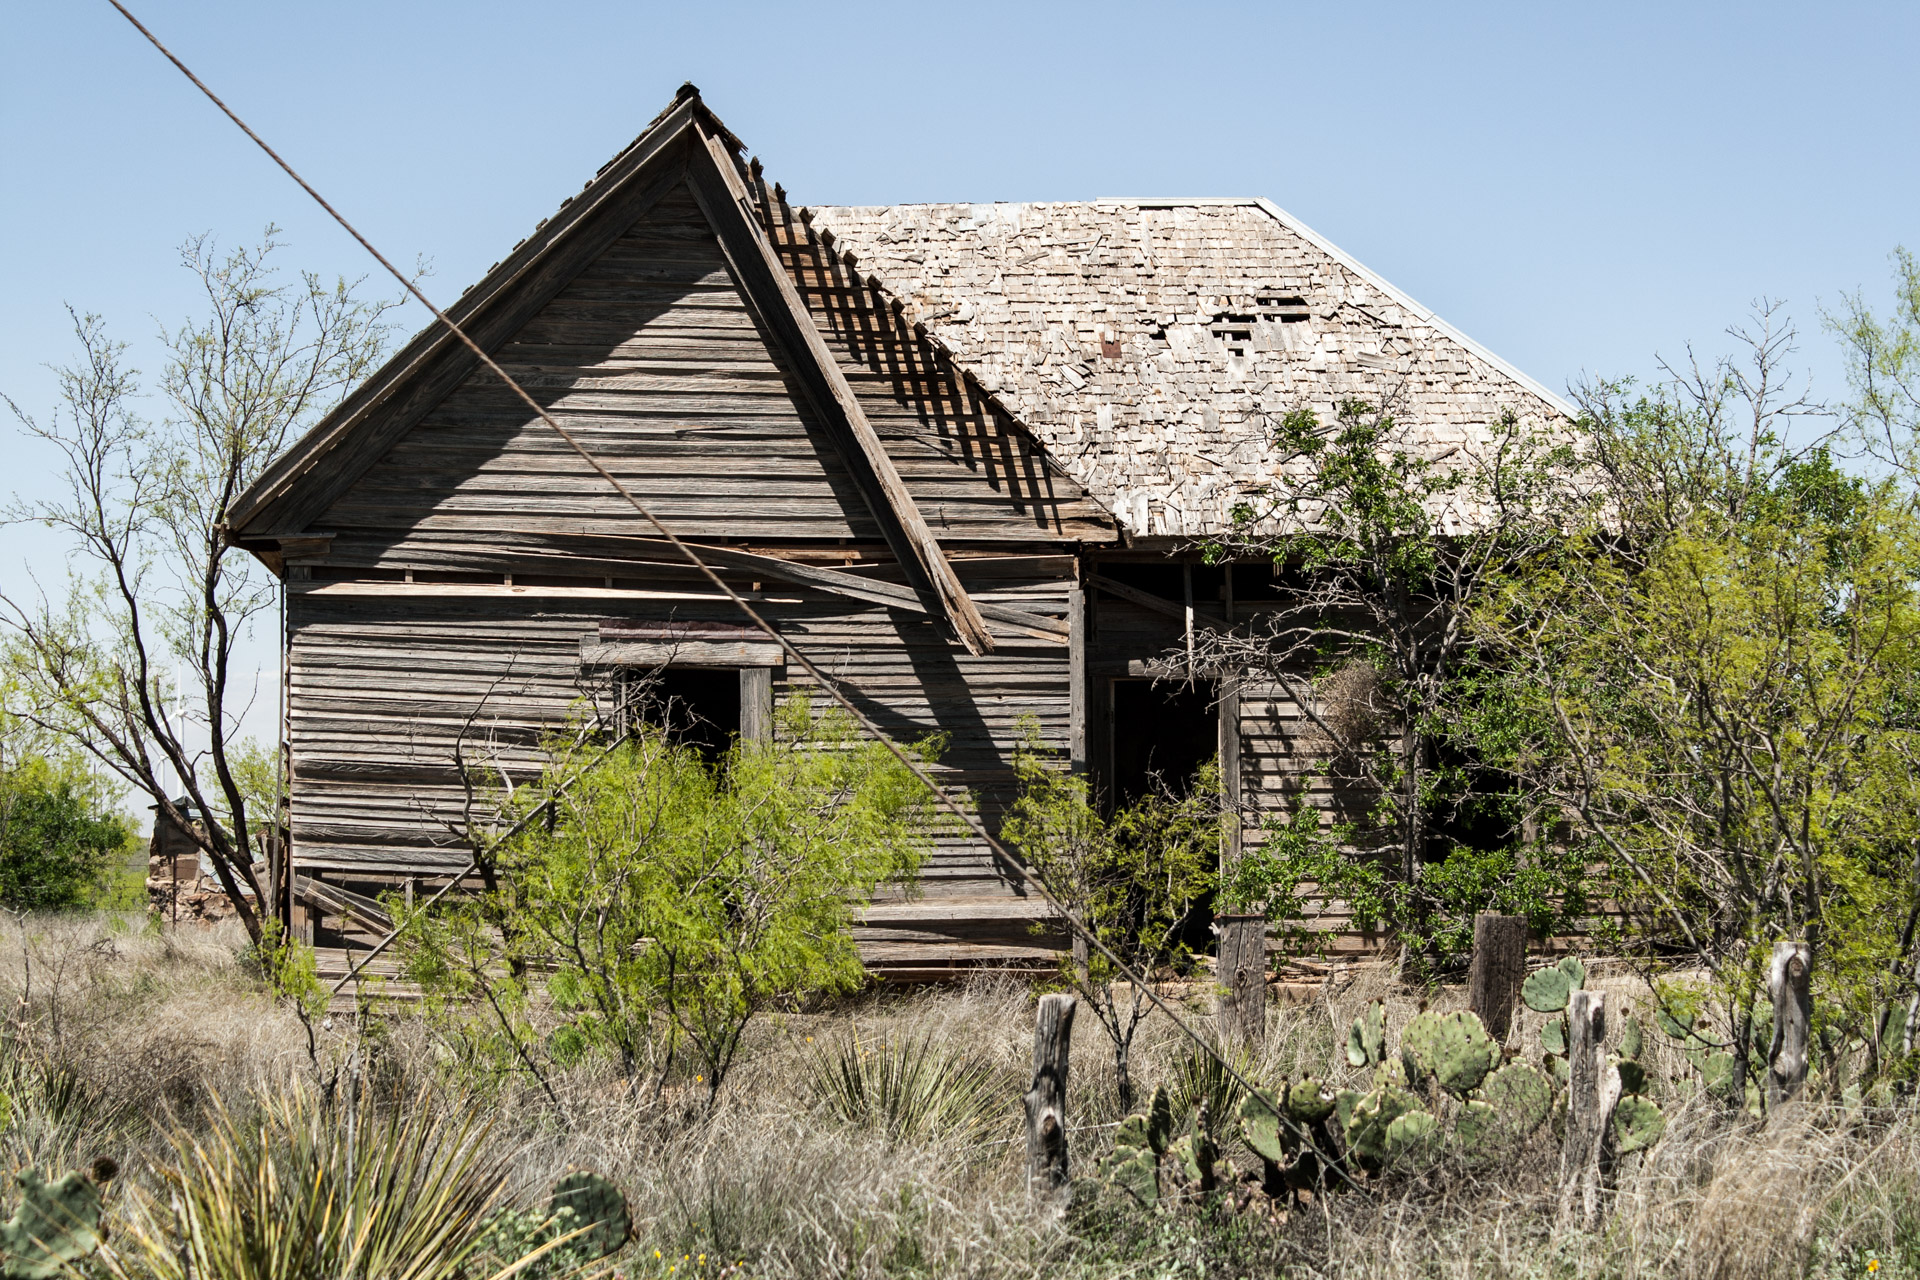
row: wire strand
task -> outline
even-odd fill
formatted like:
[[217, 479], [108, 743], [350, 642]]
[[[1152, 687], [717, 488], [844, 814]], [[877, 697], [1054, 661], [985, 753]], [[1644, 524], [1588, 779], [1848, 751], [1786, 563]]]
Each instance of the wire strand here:
[[[119, 0], [107, 1], [367, 252], [417, 301], [523, 402], [761, 631], [777, 644], [865, 730], [875, 738], [1006, 865], [1027, 883], [1069, 926], [1114, 966], [1117, 973], [1140, 991], [1234, 1081], [1250, 1091], [1259, 1092], [1208, 1039], [1195, 1029], [1155, 990], [1153, 984], [1117, 955], [1093, 929], [1079, 919], [1027, 863], [1010, 852], [909, 754], [874, 724], [838, 686], [700, 558], [696, 551], [657, 518], [609, 469], [491, 358], [486, 351], [391, 262]], [[1282, 1121], [1294, 1123], [1281, 1112]]]

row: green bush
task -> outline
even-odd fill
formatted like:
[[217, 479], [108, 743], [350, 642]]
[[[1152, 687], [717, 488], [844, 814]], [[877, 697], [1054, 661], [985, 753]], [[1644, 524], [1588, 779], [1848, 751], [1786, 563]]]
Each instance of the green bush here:
[[115, 874], [133, 854], [135, 839], [129, 820], [111, 811], [107, 797], [77, 767], [55, 765], [36, 755], [0, 774], [0, 905], [17, 910], [67, 910], [99, 905], [119, 905]]

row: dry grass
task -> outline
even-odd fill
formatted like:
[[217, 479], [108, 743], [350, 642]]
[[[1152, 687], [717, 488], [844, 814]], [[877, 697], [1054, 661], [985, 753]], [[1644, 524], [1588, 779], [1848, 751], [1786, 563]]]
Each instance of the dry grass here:
[[[558, 1078], [562, 1118], [532, 1088], [469, 1098], [444, 1073], [430, 1031], [402, 1009], [371, 1019], [337, 1018], [309, 1061], [302, 1024], [264, 996], [238, 959], [237, 934], [157, 931], [96, 918], [0, 927], [0, 994], [11, 1014], [11, 1057], [72, 1072], [84, 1102], [66, 1115], [49, 1099], [21, 1098], [0, 1147], [9, 1171], [35, 1162], [73, 1168], [112, 1155], [141, 1183], [169, 1156], [169, 1132], [203, 1126], [215, 1097], [241, 1108], [254, 1099], [308, 1095], [356, 1062], [366, 1089], [397, 1104], [429, 1091], [443, 1108], [476, 1110], [488, 1118], [487, 1153], [509, 1169], [511, 1195], [530, 1205], [569, 1164], [597, 1168], [625, 1186], [633, 1205], [639, 1240], [618, 1262], [627, 1275], [718, 1275], [731, 1264], [766, 1277], [919, 1276], [1713, 1277], [1853, 1276], [1877, 1257], [1880, 1277], [1920, 1275], [1920, 1115], [1910, 1108], [1861, 1116], [1812, 1105], [1763, 1125], [1736, 1125], [1701, 1104], [1672, 1104], [1669, 1134], [1636, 1168], [1621, 1171], [1605, 1227], [1587, 1234], [1556, 1222], [1557, 1149], [1549, 1132], [1493, 1168], [1445, 1165], [1360, 1193], [1333, 1196], [1283, 1222], [1186, 1210], [1137, 1213], [1086, 1184], [1067, 1223], [1036, 1220], [1024, 1194], [1017, 1100], [1031, 1051], [1032, 997], [1012, 984], [853, 1000], [827, 1012], [767, 1021], [711, 1117], [692, 1080], [670, 1086], [659, 1104], [603, 1068], [581, 1068]], [[1005, 1100], [975, 1144], [903, 1139], [834, 1118], [808, 1085], [820, 1052], [858, 1040], [955, 1045], [1004, 1084]], [[1271, 1010], [1269, 1040], [1247, 1069], [1268, 1082], [1312, 1072], [1336, 1084], [1363, 1084], [1341, 1054], [1347, 1023], [1370, 998], [1385, 997], [1396, 1030], [1421, 1001], [1372, 972], [1307, 1004]], [[1109, 1048], [1090, 1021], [1076, 1035], [1070, 1094], [1077, 1168], [1089, 1173], [1118, 1114]], [[1187, 1047], [1158, 1019], [1141, 1032], [1134, 1073], [1144, 1087], [1180, 1080]], [[1629, 979], [1598, 978], [1624, 1006], [1638, 993]], [[1540, 1020], [1527, 1016], [1512, 1043], [1532, 1049]], [[1434, 1005], [1458, 1003], [1458, 993], [1438, 991]]]

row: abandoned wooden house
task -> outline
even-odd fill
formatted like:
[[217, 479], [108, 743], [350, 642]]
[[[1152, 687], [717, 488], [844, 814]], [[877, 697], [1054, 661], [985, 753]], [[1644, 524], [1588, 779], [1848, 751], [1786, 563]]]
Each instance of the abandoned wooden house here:
[[[1473, 445], [1506, 410], [1537, 422], [1563, 418], [1563, 404], [1263, 199], [1143, 199], [844, 208], [794, 205], [688, 86], [661, 116], [449, 310], [501, 365], [894, 736], [950, 735], [937, 774], [995, 826], [1010, 798], [1016, 721], [1025, 714], [1111, 797], [1220, 754], [1248, 831], [1311, 754], [1288, 704], [1252, 686], [1231, 697], [1150, 678], [1194, 629], [1237, 619], [1275, 595], [1268, 565], [1205, 566], [1194, 549], [1248, 492], [1283, 482], [1268, 436], [1278, 414], [1393, 393], [1435, 451]], [[350, 928], [382, 887], [441, 883], [466, 867], [459, 760], [485, 754], [530, 773], [539, 733], [565, 724], [586, 687], [624, 668], [663, 669], [666, 689], [721, 733], [767, 734], [773, 707], [808, 683], [578, 457], [444, 331], [429, 327], [274, 464], [229, 511], [228, 536], [284, 577], [291, 856], [305, 926]], [[912, 893], [872, 905], [857, 931], [870, 966], [883, 975], [929, 979], [981, 964], [1051, 968], [1043, 911], [984, 847], [957, 836], [939, 846]]]

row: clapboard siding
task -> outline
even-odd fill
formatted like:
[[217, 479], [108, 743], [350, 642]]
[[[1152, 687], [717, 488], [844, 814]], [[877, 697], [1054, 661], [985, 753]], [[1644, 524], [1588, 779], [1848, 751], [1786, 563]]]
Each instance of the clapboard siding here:
[[[661, 519], [688, 538], [880, 542], [881, 530], [794, 380], [787, 356], [767, 339], [696, 202], [683, 185], [668, 193], [493, 353], [500, 364]], [[491, 374], [474, 374], [431, 409], [313, 525], [315, 529], [384, 545], [386, 560], [402, 559], [425, 535], [485, 535], [502, 528], [583, 537], [653, 532], [639, 515]], [[858, 365], [844, 334], [828, 336], [889, 456], [936, 534], [954, 545], [1111, 537], [1113, 523], [1070, 481], [1053, 469], [1002, 415], [956, 419], [933, 384], [877, 376]]]
[[[595, 691], [580, 670], [579, 643], [607, 620], [735, 621], [724, 601], [576, 601], [533, 593], [478, 597], [414, 596], [389, 583], [392, 594], [369, 596], [323, 587], [289, 592], [290, 682], [294, 857], [303, 870], [360, 874], [428, 874], [459, 869], [468, 856], [459, 834], [464, 798], [455, 751], [525, 780], [538, 774], [542, 735], [564, 728]], [[771, 621], [849, 692], [884, 732], [904, 742], [944, 732], [950, 743], [933, 771], [952, 795], [976, 795], [990, 828], [996, 827], [1011, 796], [1011, 757], [1022, 715], [1036, 715], [1048, 740], [1064, 745], [1069, 732], [1068, 655], [1062, 644], [1007, 641], [992, 656], [968, 657], [922, 615], [858, 606], [840, 597], [795, 590], [785, 603], [762, 603]], [[918, 887], [926, 895], [1015, 895], [1015, 888], [981, 843], [943, 825]], [[1064, 612], [1069, 579], [1008, 580], [976, 593], [982, 600]], [[789, 668], [775, 690], [782, 700], [802, 691], [826, 701], [801, 671]]]

